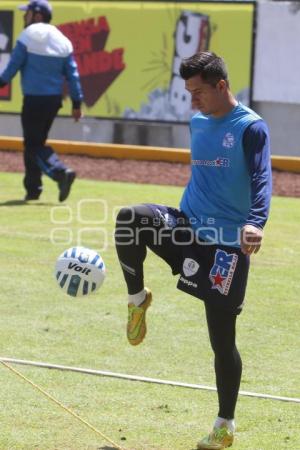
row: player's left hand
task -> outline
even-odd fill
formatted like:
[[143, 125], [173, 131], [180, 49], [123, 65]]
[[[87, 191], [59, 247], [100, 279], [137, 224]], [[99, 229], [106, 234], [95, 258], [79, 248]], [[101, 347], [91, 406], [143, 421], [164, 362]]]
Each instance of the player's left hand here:
[[82, 112], [80, 108], [76, 109], [72, 109], [72, 117], [73, 117], [75, 122], [78, 122], [82, 116]]
[[254, 226], [250, 224], [247, 224], [242, 228], [241, 233], [241, 251], [246, 255], [250, 255], [253, 253], [257, 253], [259, 250], [261, 246], [261, 242], [263, 237], [263, 230]]

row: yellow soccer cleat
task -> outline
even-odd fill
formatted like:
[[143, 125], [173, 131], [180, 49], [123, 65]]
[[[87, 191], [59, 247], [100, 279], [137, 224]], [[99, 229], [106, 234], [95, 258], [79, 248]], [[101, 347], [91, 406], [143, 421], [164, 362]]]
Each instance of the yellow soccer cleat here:
[[146, 312], [152, 301], [152, 295], [151, 291], [145, 288], [146, 292], [146, 297], [142, 304], [137, 306], [132, 303], [128, 304], [128, 315], [127, 332], [127, 336], [128, 340], [131, 345], [136, 345], [140, 344], [143, 340], [146, 334], [147, 329], [146, 326]]
[[219, 428], [214, 428], [212, 432], [207, 436], [199, 442], [198, 441], [197, 448], [199, 450], [221, 450], [230, 447], [233, 443], [234, 437], [232, 432], [226, 427]]

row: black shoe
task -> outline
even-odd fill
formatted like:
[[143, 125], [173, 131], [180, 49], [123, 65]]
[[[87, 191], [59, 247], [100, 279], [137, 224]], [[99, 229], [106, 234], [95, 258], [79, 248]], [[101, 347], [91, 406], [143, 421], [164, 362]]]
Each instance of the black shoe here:
[[25, 203], [27, 201], [35, 201], [39, 199], [40, 194], [33, 195], [31, 194], [26, 194], [24, 198]]
[[63, 174], [61, 179], [58, 183], [59, 191], [59, 201], [62, 202], [67, 199], [69, 195], [72, 183], [74, 182], [76, 175], [76, 174], [73, 170], [67, 169]]

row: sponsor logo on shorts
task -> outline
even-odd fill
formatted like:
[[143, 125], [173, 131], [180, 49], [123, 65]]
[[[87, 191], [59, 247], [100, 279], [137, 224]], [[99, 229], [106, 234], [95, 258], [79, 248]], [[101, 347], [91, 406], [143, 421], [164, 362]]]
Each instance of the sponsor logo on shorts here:
[[198, 286], [198, 284], [186, 279], [185, 278], [181, 276], [180, 279], [181, 282], [189, 287], [197, 288]]
[[190, 258], [185, 258], [184, 262], [183, 263], [183, 271], [185, 276], [188, 277], [192, 276], [197, 273], [198, 270], [200, 266], [199, 265], [196, 261]]
[[217, 289], [220, 293], [224, 295], [228, 295], [231, 284], [236, 267], [238, 259], [238, 254], [230, 254], [222, 250], [217, 249], [215, 255], [214, 263], [211, 269], [209, 274], [209, 278], [212, 284], [212, 289]]

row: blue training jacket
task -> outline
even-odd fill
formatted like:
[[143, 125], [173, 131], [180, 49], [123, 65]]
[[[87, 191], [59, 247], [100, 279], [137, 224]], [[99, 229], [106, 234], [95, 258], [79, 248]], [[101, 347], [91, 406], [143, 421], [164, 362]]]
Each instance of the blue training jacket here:
[[181, 209], [189, 219], [191, 225], [201, 239], [210, 243], [238, 247], [240, 246], [240, 230], [247, 222], [262, 229], [267, 219], [269, 210], [271, 193], [271, 172], [269, 138], [266, 123], [253, 111], [240, 103], [224, 117], [216, 118], [198, 113], [191, 119], [191, 177], [182, 197], [180, 205]]
[[9, 62], [1, 77], [4, 82], [9, 83], [16, 73], [20, 70], [23, 95], [31, 95], [35, 96], [42, 95], [62, 95], [64, 80], [67, 80], [71, 99], [77, 103], [81, 101], [83, 97], [77, 66], [73, 56], [73, 49], [72, 44], [69, 39], [60, 32], [55, 26], [45, 23], [36, 23], [25, 28], [18, 38]]

